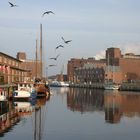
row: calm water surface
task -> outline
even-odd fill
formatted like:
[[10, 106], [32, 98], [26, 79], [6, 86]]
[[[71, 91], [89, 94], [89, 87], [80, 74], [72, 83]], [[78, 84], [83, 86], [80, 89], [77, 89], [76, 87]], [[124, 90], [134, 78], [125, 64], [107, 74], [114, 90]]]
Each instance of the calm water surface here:
[[65, 88], [52, 88], [52, 95], [49, 100], [44, 99], [40, 99], [36, 101], [31, 103], [27, 102], [16, 102], [0, 103], [0, 140], [38, 140], [105, 140], [103, 139], [112, 140], [140, 140], [140, 93], [136, 92], [117, 92], [98, 90], [81, 89]]

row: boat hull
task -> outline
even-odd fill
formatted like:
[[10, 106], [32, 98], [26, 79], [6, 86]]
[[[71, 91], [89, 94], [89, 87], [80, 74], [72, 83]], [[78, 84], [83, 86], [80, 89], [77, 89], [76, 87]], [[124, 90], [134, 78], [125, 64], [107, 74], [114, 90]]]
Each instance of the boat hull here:
[[112, 85], [104, 85], [104, 89], [107, 90], [119, 90], [120, 86], [119, 88], [119, 85], [115, 85], [111, 84]]

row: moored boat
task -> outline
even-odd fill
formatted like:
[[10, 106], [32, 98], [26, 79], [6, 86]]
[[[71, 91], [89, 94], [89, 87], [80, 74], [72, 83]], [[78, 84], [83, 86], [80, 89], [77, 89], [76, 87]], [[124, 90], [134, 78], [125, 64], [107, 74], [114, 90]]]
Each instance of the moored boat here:
[[104, 84], [104, 89], [107, 90], [119, 90], [120, 86], [120, 85], [112, 83], [108, 83]]
[[21, 83], [18, 83], [18, 89], [13, 92], [13, 97], [16, 101], [17, 100], [23, 99], [24, 101], [24, 99], [27, 100], [33, 99], [36, 98], [36, 91], [33, 83], [30, 83], [25, 82]]
[[52, 83], [50, 83], [50, 86], [53, 87], [69, 87], [69, 83], [68, 82], [60, 81], [52, 81]]
[[49, 87], [46, 83], [42, 82], [39, 82], [35, 84], [35, 88], [37, 93], [37, 97], [45, 97], [50, 95], [50, 91]]

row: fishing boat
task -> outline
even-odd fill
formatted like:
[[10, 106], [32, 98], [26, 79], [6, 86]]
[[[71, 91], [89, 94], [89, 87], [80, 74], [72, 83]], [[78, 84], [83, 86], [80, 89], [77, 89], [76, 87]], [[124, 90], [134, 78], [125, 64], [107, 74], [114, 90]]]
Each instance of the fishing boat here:
[[16, 101], [17, 100], [23, 99], [24, 101], [24, 99], [27, 100], [33, 99], [36, 98], [37, 93], [35, 89], [34, 84], [29, 82], [28, 83], [26, 82], [21, 82], [23, 83], [18, 83], [18, 89], [13, 92], [13, 97]]

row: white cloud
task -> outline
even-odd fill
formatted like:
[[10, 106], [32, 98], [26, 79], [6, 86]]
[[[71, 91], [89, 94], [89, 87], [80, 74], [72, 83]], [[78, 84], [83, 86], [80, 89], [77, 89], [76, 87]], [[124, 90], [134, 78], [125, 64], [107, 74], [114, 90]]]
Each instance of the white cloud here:
[[125, 43], [127, 44], [123, 44], [116, 46], [121, 49], [122, 54], [129, 53], [140, 54], [140, 43]]
[[105, 58], [105, 50], [100, 51], [98, 54], [97, 54], [94, 56], [96, 60], [103, 59]]

